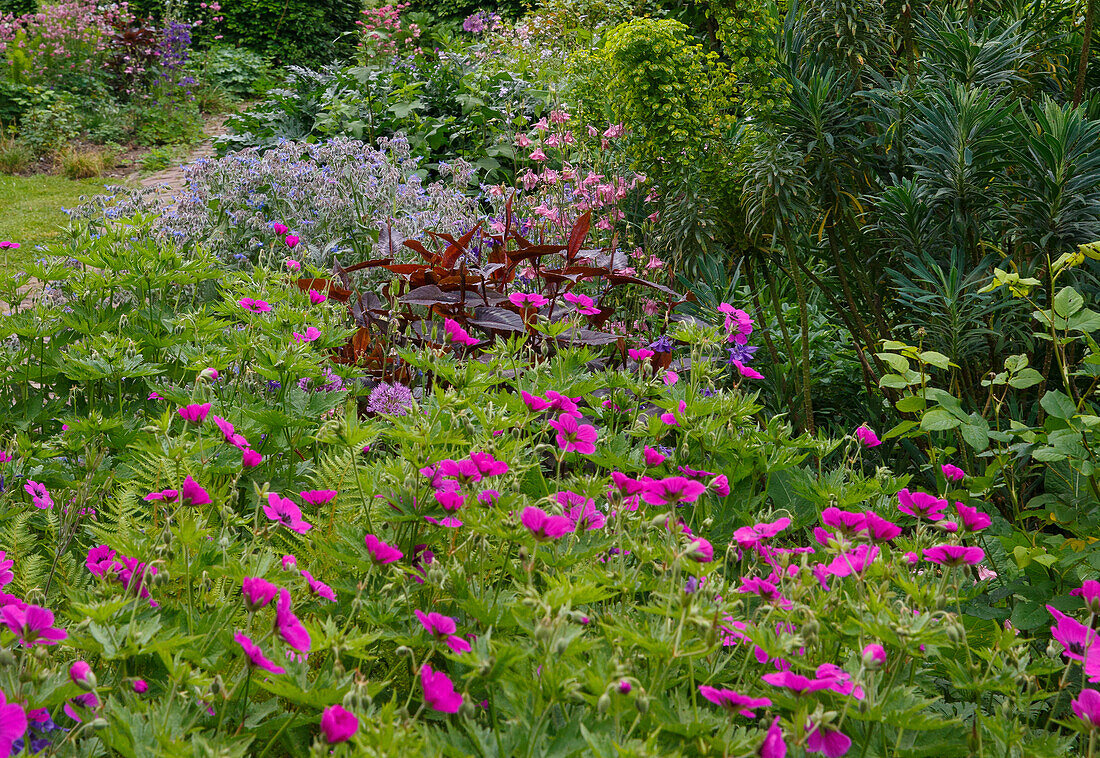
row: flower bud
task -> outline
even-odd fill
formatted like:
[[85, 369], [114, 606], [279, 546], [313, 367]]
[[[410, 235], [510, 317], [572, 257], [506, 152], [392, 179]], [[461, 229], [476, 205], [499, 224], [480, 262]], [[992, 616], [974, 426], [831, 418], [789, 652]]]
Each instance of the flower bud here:
[[14, 665], [15, 659], [11, 650], [5, 648], [0, 650], [0, 668], [6, 668]]
[[887, 659], [885, 650], [881, 645], [874, 643], [866, 646], [862, 652], [862, 660], [863, 666], [869, 670], [874, 671], [885, 665]]
[[93, 720], [89, 723], [89, 727], [94, 731], [101, 731], [108, 728], [109, 724], [107, 720], [101, 717]]
[[72, 682], [78, 685], [84, 691], [91, 691], [95, 689], [97, 685], [97, 680], [89, 665], [84, 660], [78, 660], [71, 665], [69, 669], [69, 676]]
[[471, 719], [476, 716], [476, 706], [468, 699], [465, 696], [459, 710], [459, 714], [464, 718]]
[[643, 694], [639, 694], [635, 701], [635, 708], [642, 714], [646, 714], [649, 709], [649, 699], [647, 695]]
[[611, 706], [611, 699], [607, 692], [605, 692], [597, 699], [597, 710], [600, 716], [606, 715]]
[[555, 641], [554, 648], [554, 652], [558, 655], [563, 655], [567, 650], [569, 645], [569, 641], [566, 637], [561, 637]]
[[401, 645], [396, 648], [395, 653], [399, 656], [405, 656], [412, 657], [413, 653], [412, 649], [407, 646]]
[[224, 690], [224, 684], [220, 674], [215, 676], [211, 684], [211, 692], [214, 696], [221, 694]]

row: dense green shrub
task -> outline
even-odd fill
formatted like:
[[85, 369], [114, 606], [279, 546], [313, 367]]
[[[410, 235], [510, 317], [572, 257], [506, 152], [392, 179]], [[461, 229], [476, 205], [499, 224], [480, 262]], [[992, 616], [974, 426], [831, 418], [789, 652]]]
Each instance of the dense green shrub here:
[[197, 56], [197, 64], [205, 79], [211, 84], [222, 89], [228, 95], [238, 98], [245, 98], [258, 94], [265, 81], [269, 79], [270, 68], [266, 59], [260, 54], [248, 49], [221, 45], [217, 45], [204, 51]]
[[10, 13], [14, 15], [20, 15], [26, 13], [35, 11], [37, 8], [37, 0], [0, 0], [0, 14]]

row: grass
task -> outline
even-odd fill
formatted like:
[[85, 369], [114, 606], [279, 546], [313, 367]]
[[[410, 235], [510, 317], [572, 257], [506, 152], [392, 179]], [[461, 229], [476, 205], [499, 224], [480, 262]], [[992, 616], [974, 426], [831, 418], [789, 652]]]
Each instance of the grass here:
[[67, 224], [67, 218], [61, 209], [75, 207], [80, 196], [100, 193], [105, 183], [103, 179], [72, 180], [52, 175], [37, 175], [28, 177], [0, 175], [0, 237], [0, 241], [8, 240], [22, 244], [20, 250], [0, 252], [0, 261], [8, 271], [17, 270], [36, 257], [35, 246], [47, 244], [58, 238]]

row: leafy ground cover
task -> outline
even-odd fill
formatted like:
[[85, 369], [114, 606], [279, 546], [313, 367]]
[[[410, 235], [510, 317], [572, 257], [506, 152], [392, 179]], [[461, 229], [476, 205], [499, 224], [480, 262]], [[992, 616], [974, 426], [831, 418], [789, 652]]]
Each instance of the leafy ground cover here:
[[0, 202], [4, 209], [0, 222], [0, 240], [20, 241], [19, 254], [9, 250], [5, 265], [19, 271], [31, 261], [36, 247], [58, 240], [68, 225], [68, 218], [62, 209], [78, 207], [82, 198], [88, 198], [103, 191], [103, 181], [94, 179], [82, 180], [71, 180], [56, 176], [34, 177], [0, 176]]

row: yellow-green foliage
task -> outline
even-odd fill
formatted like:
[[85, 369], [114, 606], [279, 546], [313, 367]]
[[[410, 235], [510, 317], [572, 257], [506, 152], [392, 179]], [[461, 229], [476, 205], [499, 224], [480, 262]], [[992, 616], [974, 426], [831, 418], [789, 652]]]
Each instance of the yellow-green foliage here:
[[778, 58], [777, 39], [782, 27], [782, 18], [786, 11], [785, 0], [779, 6], [772, 0], [710, 0], [707, 14], [717, 25], [716, 33], [729, 64], [739, 100], [749, 109], [769, 111], [785, 98], [787, 88], [778, 73]]
[[692, 42], [686, 26], [672, 19], [635, 19], [616, 27], [609, 33], [604, 51], [608, 76], [602, 89], [611, 97], [615, 115], [630, 128], [637, 157], [652, 171], [666, 171], [698, 166], [708, 144], [721, 133], [724, 111], [728, 110], [729, 72], [717, 59], [717, 54], [705, 52], [701, 46]]

